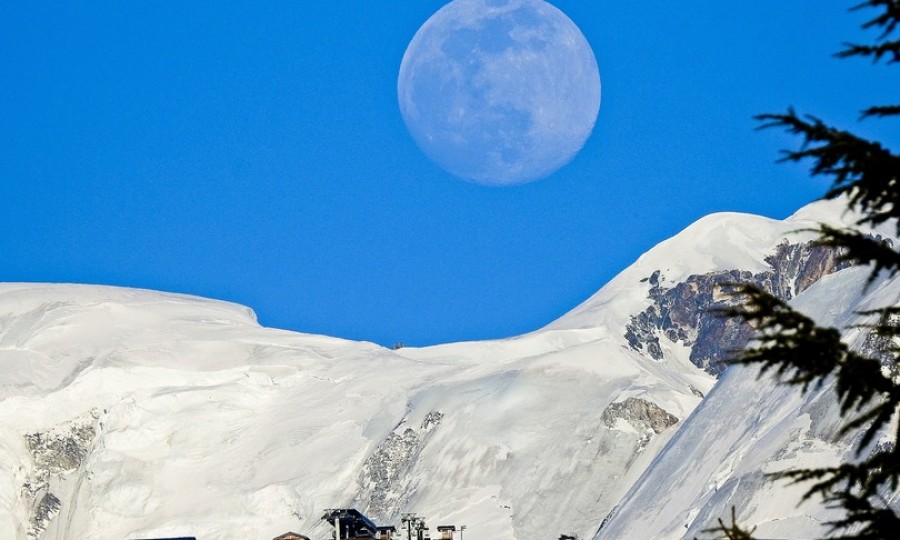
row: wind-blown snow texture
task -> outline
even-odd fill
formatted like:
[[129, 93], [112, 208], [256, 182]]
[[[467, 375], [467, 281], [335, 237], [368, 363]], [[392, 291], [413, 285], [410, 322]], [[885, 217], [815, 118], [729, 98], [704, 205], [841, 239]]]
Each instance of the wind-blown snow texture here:
[[[815, 203], [785, 222], [738, 214], [710, 215], [644, 255], [588, 301], [544, 329], [515, 338], [392, 351], [374, 344], [261, 328], [248, 307], [167, 293], [93, 286], [29, 284], [0, 284], [0, 538], [91, 539], [193, 536], [204, 539], [271, 538], [290, 529], [318, 539], [330, 535], [319, 518], [324, 508], [355, 506], [379, 521], [395, 522], [402, 512], [415, 511], [434, 524], [467, 524], [466, 539], [555, 537], [562, 533], [591, 537], [615, 507], [597, 538], [689, 538], [737, 503], [747, 520], [764, 523], [766, 534], [815, 530], [824, 513], [817, 507], [794, 508], [795, 494], [763, 483], [762, 473], [792, 465], [834, 461], [846, 452], [846, 443], [831, 443], [837, 420], [824, 392], [803, 400], [791, 390], [756, 381], [752, 372], [731, 369], [716, 383], [718, 369], [691, 352], [738, 330], [719, 328], [704, 310], [722, 299], [703, 283], [737, 276], [773, 286], [825, 322], [846, 322], [853, 309], [900, 294], [900, 285], [884, 282], [862, 295], [863, 269], [844, 269], [804, 244], [811, 235], [791, 233], [818, 221], [839, 222], [839, 203]], [[798, 246], [773, 259], [784, 239]]]

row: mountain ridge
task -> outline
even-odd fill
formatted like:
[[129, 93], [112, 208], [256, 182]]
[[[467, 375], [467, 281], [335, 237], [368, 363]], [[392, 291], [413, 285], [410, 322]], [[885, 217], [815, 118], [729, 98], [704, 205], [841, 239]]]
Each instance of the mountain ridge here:
[[[773, 268], [769, 259], [788, 236], [793, 245], [808, 241], [812, 233], [790, 234], [821, 219], [833, 223], [853, 218], [840, 212], [840, 200], [812, 204], [784, 222], [732, 212], [707, 216], [651, 250], [585, 302], [543, 329], [506, 339], [390, 350], [375, 344], [260, 327], [251, 308], [185, 295], [87, 285], [0, 284], [0, 458], [13, 466], [0, 472], [0, 537], [41, 539], [176, 536], [188, 534], [204, 538], [269, 538], [291, 529], [316, 538], [329, 534], [318, 518], [321, 509], [352, 504], [381, 521], [395, 521], [403, 511], [414, 511], [441, 522], [467, 524], [468, 538], [521, 538], [566, 533], [588, 538], [617, 506], [601, 533], [632, 527], [636, 495], [678, 441], [694, 410], [722, 383], [690, 357], [701, 338], [655, 318], [645, 331], [660, 351], [657, 356], [627, 339], [635, 317], [659, 304], [652, 290], [672, 289], [694, 277], [733, 270], [755, 275]], [[818, 275], [815, 281], [851, 280], [861, 269]], [[814, 284], [795, 296], [801, 302], [823, 287]], [[712, 514], [716, 504], [696, 504]], [[702, 525], [696, 514], [687, 528]], [[693, 299], [684, 309], [702, 309]]]

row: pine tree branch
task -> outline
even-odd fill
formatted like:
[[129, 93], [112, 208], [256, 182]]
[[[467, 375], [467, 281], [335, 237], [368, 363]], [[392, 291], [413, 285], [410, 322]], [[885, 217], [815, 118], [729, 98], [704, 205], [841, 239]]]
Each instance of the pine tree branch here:
[[738, 353], [731, 363], [748, 365], [757, 363], [761, 368], [761, 375], [773, 369], [781, 382], [801, 386], [805, 392], [812, 383], [819, 382], [832, 373], [841, 365], [846, 357], [852, 354], [840, 338], [840, 334], [836, 329], [818, 327], [811, 319], [789, 307], [785, 302], [757, 287], [749, 284], [731, 284], [732, 289], [728, 294], [738, 300], [737, 305], [720, 309], [719, 313], [726, 317], [739, 318], [756, 328], [758, 334], [755, 338], [755, 344]]
[[[762, 373], [773, 370], [781, 382], [801, 386], [805, 391], [813, 384], [820, 384], [828, 377], [833, 377], [842, 416], [858, 413], [841, 428], [842, 435], [862, 429], [862, 436], [854, 443], [857, 456], [862, 455], [883, 432], [900, 406], [900, 389], [890, 376], [884, 373], [880, 362], [850, 350], [836, 329], [820, 327], [779, 299], [751, 284], [729, 284], [728, 294], [740, 297], [737, 305], [719, 310], [726, 316], [738, 317], [754, 326], [759, 332], [752, 345], [738, 354], [733, 363], [759, 365]], [[772, 475], [796, 483], [809, 483], [803, 500], [819, 495], [829, 502], [842, 506], [855, 501], [856, 507], [847, 507], [847, 516], [833, 525], [835, 531], [849, 527], [859, 527], [879, 533], [881, 525], [872, 520], [888, 521], [897, 517], [871, 505], [870, 500], [886, 488], [895, 491], [900, 481], [900, 448], [893, 447], [888, 450], [877, 450], [858, 463], [846, 463], [830, 468], [793, 470]], [[892, 337], [900, 335], [896, 325], [889, 325], [887, 319], [897, 308], [867, 312], [881, 315], [880, 330]], [[868, 533], [855, 533], [850, 538], [869, 538]]]
[[900, 25], [900, 0], [869, 0], [851, 8], [855, 10], [870, 8], [881, 9], [881, 13], [861, 26], [865, 29], [879, 28], [882, 32], [876, 39], [876, 44], [868, 45], [845, 43], [845, 49], [835, 54], [839, 58], [845, 58], [855, 56], [870, 56], [876, 63], [887, 55], [889, 63], [900, 62], [900, 40], [894, 39], [889, 39], [891, 35]]
[[855, 56], [871, 56], [875, 62], [881, 61], [882, 57], [888, 56], [888, 63], [895, 63], [900, 62], [900, 40], [894, 40], [876, 45], [862, 45], [850, 43], [844, 43], [845, 49], [835, 55], [839, 58], [845, 58]]
[[756, 529], [756, 527], [746, 530], [737, 524], [735, 506], [731, 507], [731, 524], [727, 526], [721, 518], [718, 519], [718, 526], [709, 529], [705, 529], [703, 533], [718, 534], [715, 538], [710, 540], [755, 540], [752, 536]]
[[855, 353], [843, 342], [838, 329], [819, 327], [813, 320], [794, 310], [786, 303], [754, 285], [746, 284], [730, 284], [728, 294], [739, 301], [736, 305], [718, 310], [722, 316], [739, 318], [756, 328], [758, 333], [751, 345], [736, 355], [729, 363], [760, 366], [760, 375], [773, 371], [782, 383], [800, 386], [804, 392], [813, 384], [821, 384], [828, 377], [834, 374], [834, 386], [843, 416], [853, 413], [860, 413], [848, 422], [848, 429], [856, 429], [864, 425], [868, 426], [858, 450], [862, 450], [887, 423], [900, 401], [900, 389], [889, 376], [884, 373], [880, 361]]
[[792, 484], [806, 483], [810, 484], [802, 498], [805, 502], [817, 494], [829, 503], [843, 504], [846, 499], [859, 499], [868, 501], [871, 508], [871, 501], [880, 499], [879, 494], [884, 491], [894, 492], [897, 488], [900, 472], [896, 464], [898, 460], [895, 450], [887, 451], [876, 451], [868, 458], [858, 463], [845, 463], [835, 467], [811, 469], [793, 470], [770, 474], [769, 477], [776, 479], [786, 479]]
[[882, 117], [880, 118], [891, 116], [900, 115], [900, 105], [895, 105], [891, 106], [876, 106], [865, 109], [861, 114], [861, 119], [865, 119], [871, 117]]
[[838, 251], [841, 260], [849, 262], [854, 265], [867, 266], [871, 265], [871, 271], [866, 285], [870, 286], [882, 271], [887, 271], [889, 276], [893, 276], [900, 272], [900, 253], [894, 251], [891, 242], [882, 238], [851, 229], [841, 229], [823, 224], [818, 228], [819, 238], [815, 243], [819, 245], [829, 247]]
[[856, 431], [864, 427], [863, 436], [857, 444], [857, 455], [861, 454], [882, 431], [888, 424], [897, 408], [896, 404], [889, 399], [862, 414], [855, 417], [844, 425], [839, 432], [840, 435], [846, 435]]
[[[810, 482], [803, 499], [820, 494], [827, 504], [844, 509], [844, 518], [828, 523], [831, 534], [852, 530], [842, 540], [882, 540], [896, 537], [900, 528], [900, 517], [881, 496], [884, 492], [896, 493], [900, 482], [900, 422], [887, 433], [892, 418], [900, 409], [900, 326], [900, 307], [892, 306], [864, 312], [860, 316], [878, 316], [877, 322], [856, 325], [877, 334], [878, 359], [849, 349], [836, 328], [823, 328], [782, 301], [752, 285], [732, 284], [723, 291], [740, 301], [737, 305], [719, 310], [721, 315], [740, 318], [755, 327], [758, 333], [749, 347], [738, 353], [731, 363], [759, 365], [760, 375], [772, 371], [781, 382], [800, 386], [804, 392], [832, 377], [842, 418], [852, 417], [841, 427], [840, 436], [853, 435], [857, 462], [845, 462], [830, 468], [794, 470], [772, 475], [795, 482]], [[896, 229], [900, 236], [900, 157], [881, 145], [828, 125], [813, 116], [800, 117], [790, 108], [787, 113], [758, 116], [763, 128], [779, 127], [803, 137], [803, 145], [798, 151], [786, 152], [783, 161], [812, 160], [812, 174], [831, 176], [833, 184], [824, 198], [848, 197], [848, 206], [864, 215], [856, 224], [879, 225], [897, 218]], [[822, 225], [817, 244], [838, 249], [842, 260], [871, 267], [868, 286], [880, 275], [894, 276], [900, 272], [900, 254], [886, 241], [861, 232]], [[880, 34], [871, 44], [848, 44], [836, 57], [867, 56], [877, 62], [885, 58], [889, 64], [900, 63], [900, 42], [895, 33], [900, 27], [900, 0], [866, 0], [852, 9], [874, 8], [877, 14], [863, 25], [864, 29], [880, 29]], [[727, 539], [747, 540], [751, 534], [738, 527], [733, 507], [730, 527], [720, 519], [718, 527], [709, 531], [724, 534]], [[865, 108], [860, 118], [900, 116], [900, 104]], [[878, 437], [888, 434], [888, 444], [874, 444]], [[891, 364], [882, 365], [886, 354], [891, 356]]]
[[[849, 198], [849, 205], [866, 215], [857, 223], [877, 225], [894, 218], [900, 218], [900, 156], [894, 154], [877, 142], [869, 141], [842, 130], [827, 125], [819, 119], [811, 116], [800, 118], [792, 108], [785, 114], [767, 114], [756, 117], [763, 122], [760, 128], [782, 127], [790, 132], [802, 135], [804, 139], [804, 146], [799, 151], [787, 151], [782, 161], [798, 162], [808, 158], [813, 161], [812, 174], [833, 176], [833, 184], [824, 198], [833, 199], [846, 194]], [[896, 229], [900, 235], [900, 221]]]
[[880, 508], [876, 507], [866, 498], [847, 493], [840, 493], [835, 496], [832, 501], [847, 510], [847, 514], [843, 519], [827, 522], [832, 532], [853, 528], [857, 528], [852, 536], [837, 537], [836, 540], [848, 539], [861, 540], [882, 540], [895, 537], [900, 528], [900, 519], [886, 504]]
[[900, 25], [900, 0], [868, 0], [851, 8], [851, 12], [867, 8], [882, 8], [884, 12], [862, 25], [863, 29], [881, 28], [882, 32], [880, 39], [884, 39]]

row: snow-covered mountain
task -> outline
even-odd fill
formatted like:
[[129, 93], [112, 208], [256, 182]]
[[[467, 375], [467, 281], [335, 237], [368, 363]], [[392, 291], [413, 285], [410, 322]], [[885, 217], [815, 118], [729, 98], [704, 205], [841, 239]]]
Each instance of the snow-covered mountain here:
[[[819, 498], [800, 503], [807, 486], [767, 480], [765, 474], [792, 469], [835, 465], [854, 458], [850, 440], [839, 440], [838, 433], [841, 424], [832, 384], [826, 384], [803, 397], [796, 388], [773, 385], [768, 377], [758, 380], [756, 368], [729, 369], [619, 505], [595, 537], [599, 540], [630, 538], [676, 539], [699, 537], [720, 518], [729, 517], [733, 505], [740, 523], [756, 525], [759, 538], [819, 538], [828, 532], [824, 523], [841, 515], [825, 508]], [[861, 294], [869, 274], [867, 268], [852, 268], [822, 278], [794, 300], [792, 305], [804, 312], [814, 314], [819, 323], [843, 327], [861, 322], [856, 311], [900, 303], [900, 281], [883, 282]], [[846, 333], [847, 340], [856, 347], [871, 346], [871, 335], [857, 327]], [[886, 497], [896, 503], [900, 498], [900, 492]]]
[[778, 293], [825, 322], [846, 322], [854, 309], [900, 294], [900, 284], [885, 281], [863, 295], [864, 269], [847, 268], [833, 254], [809, 244], [811, 233], [795, 233], [820, 221], [841, 222], [841, 202], [819, 202], [783, 222], [742, 214], [714, 214], [648, 252], [589, 300], [546, 328], [511, 339], [392, 350], [377, 345], [259, 327], [251, 310], [234, 304], [172, 294], [97, 286], [26, 284], [0, 284], [0, 538], [91, 539], [195, 536], [202, 539], [271, 538], [290, 529], [316, 539], [331, 535], [319, 518], [325, 508], [355, 506], [378, 521], [396, 523], [402, 512], [418, 512], [432, 524], [466, 524], [466, 539], [553, 538], [563, 533], [606, 539], [690, 538], [736, 504], [750, 522], [764, 522], [773, 533], [814, 530], [822, 514], [818, 507], [795, 508], [778, 489], [762, 482], [762, 473], [792, 464], [839, 458], [847, 445], [832, 442], [836, 419], [826, 397], [801, 398], [792, 390], [757, 381], [749, 370], [722, 370], [727, 351], [749, 340], [751, 329], [715, 317], [707, 309], [725, 301], [716, 283], [747, 279]]

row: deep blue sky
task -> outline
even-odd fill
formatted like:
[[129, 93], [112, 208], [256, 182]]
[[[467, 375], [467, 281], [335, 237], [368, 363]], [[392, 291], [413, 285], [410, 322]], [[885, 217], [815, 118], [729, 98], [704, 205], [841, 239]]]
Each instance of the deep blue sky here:
[[804, 167], [774, 164], [779, 149], [796, 145], [795, 139], [777, 131], [754, 131], [753, 114], [782, 111], [789, 105], [891, 143], [900, 140], [897, 127], [876, 119], [856, 124], [859, 109], [891, 100], [900, 84], [898, 69], [831, 57], [843, 41], [868, 39], [857, 29], [868, 13], [846, 13], [857, 0], [724, 2], [720, 0], [627, 2], [568, 0], [553, 2], [576, 22], [594, 48], [603, 81], [601, 111], [592, 137], [574, 162], [546, 180], [518, 187], [492, 188], [456, 180], [425, 159], [405, 130], [396, 100], [396, 79], [403, 52], [417, 29], [444, 1], [118, 2], [1, 2], [0, 16], [0, 280], [102, 283], [188, 293], [235, 301], [253, 307], [264, 325], [390, 344], [399, 340], [415, 345], [513, 335], [545, 325], [586, 298], [647, 249], [709, 212], [733, 209], [782, 218], [823, 192], [824, 182], [807, 178]]

